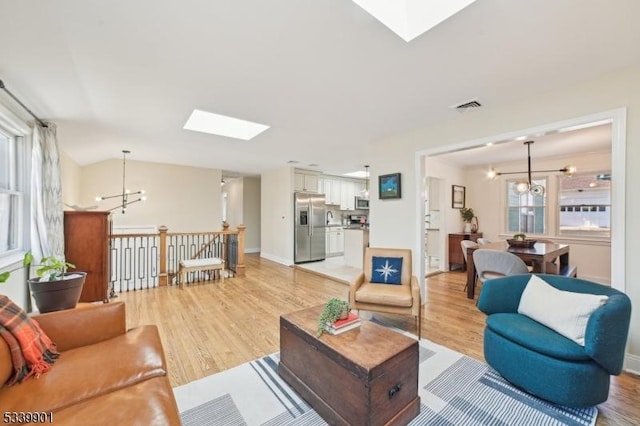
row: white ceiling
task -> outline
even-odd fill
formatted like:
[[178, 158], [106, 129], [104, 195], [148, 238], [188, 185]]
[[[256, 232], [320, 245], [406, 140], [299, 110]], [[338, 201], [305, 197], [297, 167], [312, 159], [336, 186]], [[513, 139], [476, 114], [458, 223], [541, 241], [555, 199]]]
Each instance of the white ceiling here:
[[492, 145], [479, 147], [442, 154], [437, 156], [449, 163], [465, 167], [484, 166], [488, 169], [493, 165], [512, 162], [522, 162], [526, 164], [528, 152], [524, 141], [532, 141], [531, 150], [532, 165], [537, 160], [545, 158], [566, 158], [569, 163], [575, 154], [610, 153], [612, 149], [612, 133], [611, 124], [601, 124], [596, 126], [565, 132], [550, 132], [544, 135], [523, 135], [514, 140], [497, 141]]
[[[349, 0], [186, 0], [176, 1], [138, 0], [1, 0], [0, 5], [0, 80], [38, 115], [56, 122], [61, 146], [81, 166], [120, 156], [123, 148], [133, 151], [128, 159], [223, 169], [230, 172], [253, 174], [286, 165], [288, 160], [297, 160], [302, 168], [313, 162], [326, 172], [341, 173], [360, 169], [369, 162], [367, 145], [377, 139], [457, 117], [451, 106], [477, 97], [485, 108], [507, 103], [640, 62], [640, 0], [533, 0], [505, 1], [479, 0], [408, 44]], [[182, 130], [194, 107], [265, 124], [272, 127], [249, 142]]]

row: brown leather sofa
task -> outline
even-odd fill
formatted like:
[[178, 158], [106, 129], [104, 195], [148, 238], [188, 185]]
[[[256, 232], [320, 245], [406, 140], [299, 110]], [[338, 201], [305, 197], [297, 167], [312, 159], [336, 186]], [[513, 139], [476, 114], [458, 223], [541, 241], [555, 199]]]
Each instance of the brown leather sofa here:
[[[31, 378], [18, 385], [0, 387], [0, 405], [2, 413], [45, 413], [52, 418], [54, 424], [75, 425], [180, 425], [180, 417], [167, 373], [165, 358], [157, 327], [149, 325], [126, 330], [124, 302], [117, 302], [48, 313], [34, 316], [46, 334], [56, 343], [61, 355], [49, 371], [38, 378]], [[0, 337], [0, 383], [6, 383], [12, 372], [12, 364], [9, 348]]]

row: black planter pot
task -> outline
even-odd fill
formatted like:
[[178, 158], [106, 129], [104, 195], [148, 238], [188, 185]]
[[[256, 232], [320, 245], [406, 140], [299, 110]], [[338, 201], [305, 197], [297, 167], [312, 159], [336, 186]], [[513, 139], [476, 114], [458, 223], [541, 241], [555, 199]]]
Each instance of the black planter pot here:
[[73, 278], [65, 278], [61, 280], [41, 282], [36, 279], [29, 280], [29, 286], [39, 312], [43, 313], [75, 308], [78, 302], [81, 294], [86, 276], [86, 272], [75, 272], [65, 274], [65, 277], [72, 275], [81, 275]]

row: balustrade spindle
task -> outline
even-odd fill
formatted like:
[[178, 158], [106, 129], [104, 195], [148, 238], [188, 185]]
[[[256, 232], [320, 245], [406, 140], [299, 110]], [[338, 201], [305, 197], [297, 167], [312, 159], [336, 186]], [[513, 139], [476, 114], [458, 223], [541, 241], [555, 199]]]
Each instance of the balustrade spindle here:
[[[112, 297], [118, 292], [137, 290], [177, 284], [175, 278], [180, 261], [187, 259], [217, 257], [225, 260], [225, 264], [227, 276], [240, 275], [245, 273], [244, 258], [244, 235], [246, 227], [240, 224], [236, 230], [230, 230], [227, 224], [222, 231], [194, 233], [169, 233], [167, 226], [159, 226], [157, 234], [125, 234], [111, 235], [111, 279]], [[211, 279], [206, 272], [193, 272], [191, 278], [199, 281]]]

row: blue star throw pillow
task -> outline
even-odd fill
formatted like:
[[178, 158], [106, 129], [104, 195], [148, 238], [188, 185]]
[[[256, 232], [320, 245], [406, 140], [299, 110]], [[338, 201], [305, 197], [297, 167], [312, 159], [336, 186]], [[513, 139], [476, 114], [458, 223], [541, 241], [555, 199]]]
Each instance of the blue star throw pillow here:
[[402, 283], [402, 267], [403, 257], [382, 257], [372, 256], [372, 266], [371, 283], [389, 284], [394, 284], [398, 285]]

